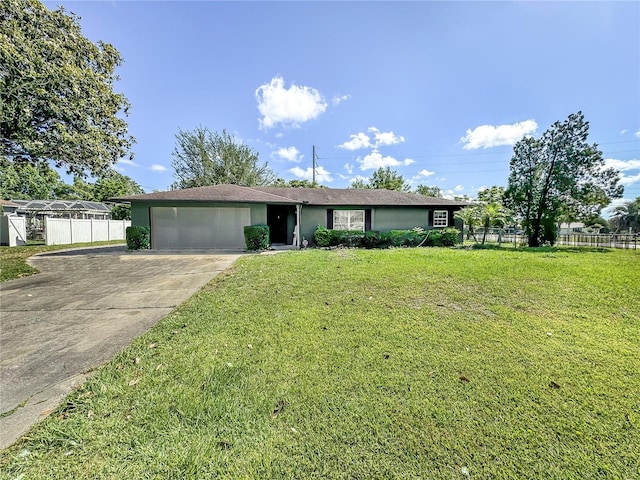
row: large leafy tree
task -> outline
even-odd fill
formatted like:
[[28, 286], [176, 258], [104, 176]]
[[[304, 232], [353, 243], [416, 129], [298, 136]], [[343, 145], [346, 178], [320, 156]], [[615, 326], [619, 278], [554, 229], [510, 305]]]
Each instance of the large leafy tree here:
[[128, 114], [129, 104], [124, 95], [114, 92], [113, 87], [118, 78], [114, 71], [123, 62], [119, 53], [111, 44], [99, 42], [95, 44], [83, 37], [77, 17], [62, 8], [50, 11], [37, 0], [0, 0], [0, 154], [17, 162], [28, 161], [35, 165], [51, 162], [56, 166], [65, 168], [69, 173], [98, 175], [112, 166], [120, 157], [131, 156], [130, 149], [134, 140], [127, 132], [127, 122], [122, 118]]
[[438, 198], [442, 198], [443, 196], [442, 190], [439, 187], [435, 186], [418, 185], [416, 189], [416, 193], [426, 196]]
[[294, 179], [294, 180], [285, 181], [283, 178], [279, 177], [273, 182], [272, 186], [280, 187], [301, 188], [328, 188], [325, 186], [317, 183], [306, 179], [298, 180]]
[[556, 122], [538, 139], [528, 137], [521, 140], [514, 146], [514, 153], [510, 163], [510, 172], [505, 198], [507, 204], [521, 220], [527, 237], [529, 246], [533, 247], [555, 242], [557, 220], [563, 215], [585, 216], [599, 211], [613, 199], [622, 196], [623, 188], [619, 183], [619, 174], [615, 169], [605, 168], [602, 153], [595, 144], [587, 144], [589, 126], [581, 112], [569, 116], [564, 122]]
[[0, 198], [9, 199], [48, 199], [65, 198], [68, 191], [68, 187], [63, 181], [58, 172], [50, 168], [47, 163], [41, 163], [35, 164], [25, 161], [13, 162], [4, 157], [0, 156]]
[[173, 154], [172, 165], [175, 171], [174, 176], [176, 180], [172, 186], [177, 189], [220, 184], [233, 184], [247, 186], [258, 186], [274, 184], [275, 175], [268, 167], [268, 163], [260, 164], [257, 152], [245, 145], [239, 142], [231, 135], [224, 130], [220, 133], [211, 131], [205, 127], [199, 127], [191, 131], [180, 131], [176, 136], [176, 144]]
[[110, 170], [104, 175], [97, 179], [93, 187], [93, 196], [92, 200], [100, 202], [108, 201], [114, 198], [145, 193], [143, 188], [139, 184], [129, 177], [114, 170]]
[[384, 168], [380, 166], [372, 175], [367, 182], [361, 179], [357, 179], [352, 182], [350, 188], [357, 188], [384, 189], [408, 192], [411, 188], [405, 181], [402, 175], [388, 167]]

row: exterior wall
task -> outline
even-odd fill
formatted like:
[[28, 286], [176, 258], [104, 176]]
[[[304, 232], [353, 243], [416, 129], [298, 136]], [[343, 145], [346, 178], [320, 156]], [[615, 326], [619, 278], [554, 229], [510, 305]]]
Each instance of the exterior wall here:
[[313, 246], [313, 236], [318, 225], [326, 226], [326, 212], [328, 207], [320, 207], [303, 205], [301, 209], [300, 241], [301, 242], [305, 239]]
[[385, 232], [391, 230], [410, 229], [416, 227], [428, 228], [428, 215], [429, 209], [423, 208], [383, 207], [372, 208], [372, 230]]

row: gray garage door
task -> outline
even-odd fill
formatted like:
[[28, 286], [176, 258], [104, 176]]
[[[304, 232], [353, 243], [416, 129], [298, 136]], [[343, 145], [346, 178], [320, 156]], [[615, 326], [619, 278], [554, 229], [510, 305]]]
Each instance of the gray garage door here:
[[151, 235], [152, 249], [209, 249], [244, 248], [244, 226], [250, 225], [250, 208], [198, 207], [152, 207], [151, 212]]

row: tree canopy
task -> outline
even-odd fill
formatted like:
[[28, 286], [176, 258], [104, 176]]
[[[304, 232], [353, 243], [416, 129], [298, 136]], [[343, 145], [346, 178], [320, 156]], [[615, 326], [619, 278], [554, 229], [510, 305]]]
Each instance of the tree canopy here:
[[292, 180], [286, 181], [282, 178], [278, 177], [273, 183], [272, 185], [278, 187], [304, 188], [328, 188], [325, 186], [317, 183], [306, 179], [298, 180]]
[[33, 164], [27, 161], [12, 162], [0, 155], [0, 176], [2, 180], [0, 184], [0, 198], [9, 199], [45, 199], [78, 199], [103, 202], [116, 197], [145, 193], [143, 188], [129, 177], [114, 170], [109, 170], [96, 179], [94, 183], [87, 182], [82, 176], [75, 176], [72, 184], [66, 184], [58, 172], [45, 163]]
[[246, 186], [257, 186], [274, 184], [275, 175], [268, 167], [268, 163], [260, 164], [257, 152], [240, 142], [224, 130], [220, 133], [211, 131], [205, 127], [198, 127], [192, 131], [180, 131], [176, 136], [176, 145], [174, 150], [172, 163], [175, 181], [172, 187], [177, 189], [220, 184], [232, 184]]
[[581, 112], [569, 116], [564, 122], [556, 122], [538, 139], [530, 137], [524, 138], [514, 146], [514, 153], [510, 163], [510, 173], [504, 201], [521, 220], [530, 247], [556, 242], [557, 222], [560, 217], [584, 217], [599, 211], [613, 199], [622, 196], [623, 188], [619, 183], [619, 174], [616, 170], [605, 167], [602, 153], [595, 144], [587, 144], [589, 125]]
[[408, 192], [411, 188], [405, 181], [402, 175], [397, 172], [392, 170], [388, 167], [385, 168], [381, 167], [372, 174], [366, 183], [364, 180], [359, 179], [352, 181], [350, 188], [359, 188], [382, 189], [401, 191]]
[[0, 197], [4, 199], [54, 199], [64, 197], [69, 190], [69, 186], [64, 183], [58, 172], [50, 168], [47, 163], [43, 163], [33, 164], [27, 161], [13, 162], [2, 156], [0, 156]]
[[103, 202], [114, 198], [145, 193], [143, 188], [139, 184], [129, 177], [114, 170], [110, 170], [104, 175], [97, 179], [93, 186], [93, 201]]
[[416, 189], [416, 193], [426, 196], [438, 198], [443, 198], [443, 192], [439, 187], [435, 186], [418, 185]]
[[50, 161], [71, 173], [83, 175], [88, 172], [97, 175], [107, 170], [121, 158], [129, 155], [134, 140], [127, 132], [127, 123], [122, 117], [128, 114], [129, 104], [125, 96], [112, 90], [118, 77], [113, 71], [123, 62], [119, 53], [111, 44], [100, 42], [95, 44], [83, 37], [77, 17], [62, 8], [50, 11], [38, 0], [2, 0], [0, 11], [0, 154], [12, 160], [41, 164]]

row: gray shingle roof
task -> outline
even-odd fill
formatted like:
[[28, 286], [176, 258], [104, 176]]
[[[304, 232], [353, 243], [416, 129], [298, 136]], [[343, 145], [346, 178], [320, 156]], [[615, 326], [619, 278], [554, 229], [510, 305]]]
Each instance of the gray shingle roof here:
[[423, 195], [382, 189], [337, 189], [265, 187], [252, 187], [259, 190], [279, 195], [303, 203], [307, 202], [312, 205], [326, 205], [363, 206], [367, 205], [376, 206], [418, 206], [443, 205], [462, 206], [466, 203], [440, 198], [428, 197]]
[[270, 193], [257, 190], [254, 188], [235, 185], [213, 185], [209, 186], [196, 187], [184, 189], [150, 193], [117, 198], [114, 200], [135, 201], [157, 200], [176, 201], [203, 201], [227, 203], [296, 203], [287, 198], [278, 196]]
[[149, 201], [153, 200], [170, 201], [205, 201], [225, 203], [271, 203], [302, 204], [332, 206], [466, 206], [466, 202], [424, 196], [419, 194], [377, 189], [341, 189], [274, 187], [248, 187], [233, 185], [213, 185], [201, 187], [123, 197], [116, 200], [133, 201]]

